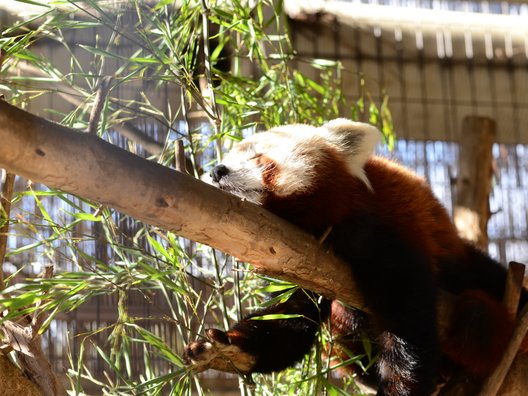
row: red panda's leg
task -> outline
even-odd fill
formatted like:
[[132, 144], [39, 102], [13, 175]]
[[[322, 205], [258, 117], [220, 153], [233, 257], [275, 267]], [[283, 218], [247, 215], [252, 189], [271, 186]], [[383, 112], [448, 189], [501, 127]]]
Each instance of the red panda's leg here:
[[514, 320], [508, 313], [501, 302], [497, 301], [482, 291], [472, 290], [461, 294], [457, 297], [450, 321], [455, 325], [449, 327], [443, 345], [443, 351], [455, 362], [477, 377], [483, 378], [492, 372], [499, 362], [508, 344], [515, 325]]
[[[218, 330], [207, 330], [208, 340], [191, 343], [186, 348], [184, 356], [188, 363], [196, 367], [211, 368], [227, 371], [238, 372], [245, 374], [256, 372], [265, 373], [282, 370], [301, 360], [309, 352], [314, 341], [321, 322], [325, 320], [329, 313], [329, 301], [317, 302], [318, 296], [313, 293], [299, 289], [286, 302], [277, 304], [251, 314], [235, 324], [225, 333]], [[266, 318], [266, 315], [284, 315], [281, 319]]]
[[327, 241], [331, 243], [336, 253], [349, 264], [362, 294], [372, 314], [372, 323], [378, 333], [379, 357], [377, 363], [379, 378], [379, 396], [418, 396], [430, 394], [434, 385], [439, 357], [439, 352], [436, 322], [436, 288], [428, 262], [421, 253], [417, 252], [402, 239], [398, 233], [376, 221], [375, 216], [366, 216], [362, 218], [355, 218], [346, 223], [335, 226]]

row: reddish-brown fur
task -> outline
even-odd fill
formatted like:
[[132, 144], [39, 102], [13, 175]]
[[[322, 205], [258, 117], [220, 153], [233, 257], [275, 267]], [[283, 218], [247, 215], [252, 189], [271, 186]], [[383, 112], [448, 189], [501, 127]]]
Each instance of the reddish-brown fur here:
[[[347, 264], [369, 309], [370, 315], [351, 309], [302, 289], [296, 290], [288, 300], [264, 308], [242, 319], [215, 340], [229, 355], [239, 371], [268, 373], [282, 370], [301, 360], [313, 344], [320, 325], [330, 320], [331, 332], [342, 347], [332, 349], [342, 358], [363, 353], [365, 335], [371, 343], [372, 354], [377, 356], [376, 369], [361, 375], [376, 385], [380, 396], [421, 396], [432, 392], [440, 371], [441, 353], [476, 376], [485, 376], [496, 366], [512, 334], [513, 322], [501, 304], [507, 272], [495, 261], [460, 237], [448, 214], [424, 180], [399, 165], [378, 157], [367, 158], [374, 148], [378, 132], [372, 127], [343, 120], [334, 120], [320, 129], [300, 126], [287, 126], [250, 139], [236, 148], [210, 174], [219, 187], [259, 204], [317, 237], [325, 235], [325, 245]], [[445, 339], [439, 340], [437, 321], [437, 294], [440, 287], [454, 294], [457, 300]], [[211, 361], [214, 343], [195, 342], [185, 351], [191, 362]], [[297, 314], [294, 318], [271, 320], [253, 320], [256, 315]], [[528, 293], [523, 289], [521, 303], [528, 302]]]
[[[443, 345], [443, 351], [454, 361], [466, 368], [469, 372], [482, 377], [490, 373], [496, 367], [506, 348], [513, 331], [514, 321], [509, 315], [502, 304], [480, 291], [468, 291], [458, 297], [452, 319], [454, 325], [450, 327]], [[477, 329], [473, 326], [467, 326], [474, 323], [483, 324]]]
[[[281, 170], [278, 164], [270, 164], [263, 179], [268, 191], [264, 194], [263, 205], [280, 216], [315, 234], [321, 233], [330, 225], [335, 224], [355, 213], [376, 213], [381, 220], [391, 225], [403, 239], [427, 257], [433, 273], [440, 271], [439, 265], [444, 261], [454, 262], [460, 266], [468, 266], [467, 242], [460, 238], [447, 212], [434, 195], [425, 180], [406, 169], [388, 160], [378, 157], [369, 159], [364, 168], [372, 187], [372, 191], [360, 180], [349, 173], [340, 155], [330, 148], [325, 148], [315, 168], [315, 176], [311, 189], [289, 197], [279, 197], [273, 194], [273, 181]], [[456, 307], [452, 325], [443, 344], [443, 351], [455, 362], [477, 375], [486, 375], [495, 367], [505, 348], [513, 329], [513, 320], [507, 316], [505, 309], [499, 302], [482, 292], [469, 292], [460, 296]], [[349, 328], [350, 312], [338, 306], [332, 306], [332, 322], [337, 332]], [[485, 333], [478, 342], [468, 342], [468, 337], [478, 338], [480, 334], [466, 333], [480, 328]], [[472, 312], [470, 320], [476, 322], [468, 324], [468, 312]]]
[[407, 241], [411, 243], [419, 250], [426, 252], [428, 256], [436, 260], [430, 263], [434, 271], [436, 271], [437, 260], [445, 257], [464, 257], [464, 242], [458, 237], [456, 229], [444, 207], [438, 201], [425, 181], [408, 170], [389, 161], [378, 157], [372, 157], [365, 166], [366, 172], [375, 192], [372, 204], [379, 215], [398, 229]]
[[[372, 185], [373, 192], [361, 181], [348, 173], [345, 165], [337, 153], [328, 148], [316, 167], [316, 178], [312, 184], [318, 188], [310, 194], [303, 192], [298, 195], [285, 198], [274, 196], [270, 184], [274, 178], [268, 171], [264, 180], [270, 191], [265, 197], [264, 206], [304, 228], [320, 229], [324, 230], [329, 225], [334, 224], [356, 212], [370, 212], [375, 213], [395, 227], [407, 241], [413, 244], [417, 250], [426, 252], [428, 257], [435, 258], [464, 255], [464, 245], [444, 208], [438, 201], [424, 180], [402, 167], [388, 160], [378, 157], [372, 157], [365, 165], [366, 174]], [[305, 212], [306, 208], [318, 208], [311, 217], [296, 218], [296, 213]], [[280, 172], [280, 166], [276, 165], [269, 168], [276, 172]], [[437, 262], [431, 262], [431, 266], [434, 270]]]

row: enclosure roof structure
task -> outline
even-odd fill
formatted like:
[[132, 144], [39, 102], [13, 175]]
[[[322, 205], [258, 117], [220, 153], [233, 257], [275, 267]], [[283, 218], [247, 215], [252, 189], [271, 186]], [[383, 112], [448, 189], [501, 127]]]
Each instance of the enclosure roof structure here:
[[[397, 130], [403, 131], [404, 137], [430, 140], [456, 140], [465, 115], [479, 115], [496, 119], [498, 127], [498, 142], [528, 144], [528, 131], [523, 129], [528, 122], [528, 4], [515, 6], [515, 12], [508, 14], [476, 12], [466, 2], [452, 3], [456, 10], [441, 8], [421, 8], [372, 4], [356, 1], [285, 0], [285, 9], [293, 24], [291, 31], [295, 36], [296, 49], [300, 55], [341, 60], [347, 69], [361, 72], [370, 83], [370, 91], [376, 93], [384, 89], [388, 94]], [[310, 30], [323, 29], [316, 34], [310, 35]], [[469, 10], [460, 9], [465, 5]]]

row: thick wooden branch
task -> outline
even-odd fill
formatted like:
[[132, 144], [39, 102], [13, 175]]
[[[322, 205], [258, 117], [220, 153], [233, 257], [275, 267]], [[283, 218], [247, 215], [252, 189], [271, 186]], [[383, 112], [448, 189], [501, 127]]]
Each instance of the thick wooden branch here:
[[[480, 396], [493, 396], [497, 395], [504, 380], [507, 375], [521, 345], [528, 332], [528, 305], [526, 305], [521, 312], [516, 326], [510, 342], [497, 369], [486, 381], [480, 394]], [[527, 377], [525, 372], [522, 378]]]
[[258, 272], [288, 280], [332, 298], [336, 297], [355, 307], [369, 311], [354, 285], [354, 281], [346, 266], [339, 260], [321, 248], [314, 239], [290, 224], [259, 207], [197, 180], [190, 176], [141, 158], [108, 143], [93, 135], [76, 131], [50, 122], [26, 112], [4, 102], [0, 103], [0, 166], [36, 182], [99, 202], [147, 223], [173, 231], [189, 239], [215, 247], [244, 261], [250, 262]]

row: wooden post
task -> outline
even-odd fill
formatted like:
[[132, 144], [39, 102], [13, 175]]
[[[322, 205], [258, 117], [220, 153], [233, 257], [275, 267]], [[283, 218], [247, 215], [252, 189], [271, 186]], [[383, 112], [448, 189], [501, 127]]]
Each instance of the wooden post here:
[[523, 289], [523, 284], [526, 267], [523, 263], [513, 262], [513, 261], [509, 263], [504, 295], [503, 298], [503, 303], [506, 307], [509, 313], [513, 317], [517, 317], [518, 310], [521, 293], [522, 287]]
[[474, 242], [483, 249], [487, 250], [488, 241], [487, 232], [487, 223], [490, 217], [489, 196], [491, 189], [492, 163], [492, 147], [496, 133], [496, 124], [492, 119], [478, 116], [468, 116], [463, 120], [462, 133], [459, 140], [459, 171], [456, 183], [456, 193], [454, 203], [454, 221], [460, 235]]

